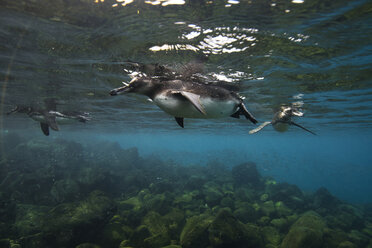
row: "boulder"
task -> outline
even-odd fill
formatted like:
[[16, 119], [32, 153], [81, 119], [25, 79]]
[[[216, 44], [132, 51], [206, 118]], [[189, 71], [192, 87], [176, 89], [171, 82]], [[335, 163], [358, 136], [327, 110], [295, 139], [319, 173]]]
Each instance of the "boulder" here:
[[328, 210], [334, 210], [341, 202], [341, 201], [332, 195], [326, 188], [322, 187], [321, 187], [314, 193], [313, 198], [314, 209], [320, 208], [324, 208]]
[[208, 229], [213, 221], [213, 217], [207, 214], [203, 214], [201, 215], [196, 215], [187, 219], [186, 223], [182, 231], [180, 238], [180, 243], [183, 248], [206, 247], [209, 245], [209, 234]]
[[222, 209], [211, 224], [208, 229], [209, 235], [209, 240], [212, 247], [243, 247], [247, 248], [251, 247], [257, 248], [262, 246], [262, 241], [259, 233], [249, 226], [244, 225], [244, 224], [236, 219], [229, 211]]
[[42, 231], [49, 244], [56, 247], [67, 246], [73, 247], [88, 240], [90, 240], [102, 232], [103, 228], [113, 215], [116, 209], [116, 207], [112, 201], [102, 192], [98, 191], [94, 191], [85, 199], [76, 203], [67, 203], [58, 205], [49, 211], [45, 216], [44, 223], [42, 227]]
[[290, 230], [282, 242], [281, 248], [317, 248], [322, 247], [324, 230], [326, 226], [324, 222], [321, 217], [314, 212], [310, 211], [303, 215], [291, 226]]

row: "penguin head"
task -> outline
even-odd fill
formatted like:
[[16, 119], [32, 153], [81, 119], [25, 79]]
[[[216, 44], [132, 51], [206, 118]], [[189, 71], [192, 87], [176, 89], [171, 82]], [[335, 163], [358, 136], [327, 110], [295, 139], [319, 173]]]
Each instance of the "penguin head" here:
[[117, 95], [123, 93], [135, 93], [140, 94], [147, 95], [152, 91], [154, 87], [154, 83], [152, 79], [141, 77], [135, 77], [128, 83], [124, 83], [123, 81], [124, 86], [114, 89], [110, 92], [110, 95]]
[[279, 112], [280, 112], [282, 116], [301, 116], [304, 114], [297, 109], [297, 108], [285, 106], [283, 106], [281, 107]]

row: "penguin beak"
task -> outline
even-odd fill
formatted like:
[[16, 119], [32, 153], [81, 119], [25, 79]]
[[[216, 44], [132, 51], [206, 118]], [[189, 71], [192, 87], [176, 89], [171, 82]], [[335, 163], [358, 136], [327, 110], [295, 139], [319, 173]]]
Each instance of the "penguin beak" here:
[[117, 88], [114, 89], [110, 91], [110, 95], [113, 96], [118, 95], [123, 93], [128, 92], [130, 91], [132, 87], [130, 87], [128, 83], [123, 82], [124, 86]]

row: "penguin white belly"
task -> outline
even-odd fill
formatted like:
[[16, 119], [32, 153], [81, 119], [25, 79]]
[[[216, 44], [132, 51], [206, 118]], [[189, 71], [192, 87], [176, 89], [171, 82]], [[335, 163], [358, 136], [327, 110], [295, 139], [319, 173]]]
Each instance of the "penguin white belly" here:
[[273, 126], [275, 130], [280, 132], [284, 132], [288, 130], [289, 124], [281, 122], [277, 122], [279, 123], [275, 123]]
[[174, 97], [168, 95], [160, 94], [153, 99], [154, 103], [158, 106], [164, 111], [169, 114], [176, 117], [191, 118], [217, 118], [230, 116], [236, 112], [238, 108], [238, 104], [237, 101], [231, 100], [222, 101], [220, 100], [215, 100], [211, 98], [200, 98], [200, 104], [203, 108], [205, 114], [201, 113], [191, 102], [185, 99]]
[[[75, 120], [71, 118], [59, 117], [54, 118], [56, 119], [57, 124], [70, 124], [74, 122]], [[31, 116], [30, 116], [33, 120], [43, 123], [48, 124], [48, 123], [43, 115], [33, 115]]]

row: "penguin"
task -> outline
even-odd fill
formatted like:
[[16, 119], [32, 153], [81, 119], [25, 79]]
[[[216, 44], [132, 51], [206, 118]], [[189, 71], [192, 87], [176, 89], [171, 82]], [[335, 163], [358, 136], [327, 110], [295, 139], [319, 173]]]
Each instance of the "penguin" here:
[[14, 109], [7, 113], [7, 115], [14, 113], [24, 113], [34, 120], [40, 122], [40, 127], [44, 135], [47, 136], [50, 134], [49, 129], [50, 128], [55, 131], [59, 131], [58, 124], [66, 124], [70, 123], [75, 120], [81, 122], [85, 122], [89, 120], [88, 113], [82, 113], [73, 111], [71, 112], [66, 111], [60, 112], [56, 111], [56, 107], [54, 102], [50, 101], [46, 101], [47, 109], [40, 109], [28, 106], [29, 107], [21, 106], [16, 106]]
[[272, 120], [273, 121], [267, 121], [263, 123], [258, 127], [254, 129], [249, 132], [251, 134], [258, 132], [266, 126], [270, 124], [274, 127], [275, 130], [279, 132], [283, 132], [287, 131], [289, 126], [292, 125], [296, 126], [314, 135], [316, 135], [315, 133], [300, 125], [292, 121], [291, 118], [294, 116], [299, 116], [300, 118], [304, 114], [294, 107], [282, 106], [278, 112], [276, 112]]
[[235, 91], [224, 82], [203, 83], [199, 81], [193, 81], [191, 77], [186, 78], [176, 77], [155, 77], [141, 76], [135, 77], [128, 83], [123, 83], [124, 86], [111, 90], [109, 95], [114, 96], [123, 93], [134, 93], [144, 95], [148, 97], [161, 109], [165, 112], [174, 117], [179, 126], [184, 128], [184, 118], [202, 118], [207, 119], [214, 118], [218, 118], [230, 116], [238, 119], [242, 115], [256, 125], [257, 121], [244, 105], [243, 98]]

